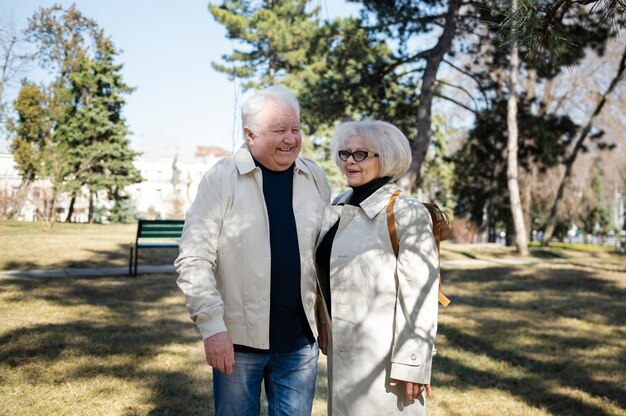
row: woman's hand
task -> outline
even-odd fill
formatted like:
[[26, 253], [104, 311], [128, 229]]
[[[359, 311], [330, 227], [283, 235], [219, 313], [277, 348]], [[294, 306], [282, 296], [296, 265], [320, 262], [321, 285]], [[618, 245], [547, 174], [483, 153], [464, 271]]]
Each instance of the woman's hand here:
[[430, 384], [424, 384], [401, 380], [391, 379], [390, 382], [390, 386], [401, 386], [403, 383], [405, 387], [405, 399], [408, 401], [412, 401], [416, 399], [425, 391], [426, 393], [426, 397], [430, 399], [432, 396], [432, 390]]
[[319, 333], [318, 338], [318, 342], [319, 348], [324, 355], [327, 355], [328, 339], [327, 325], [325, 324], [321, 324], [318, 331]]

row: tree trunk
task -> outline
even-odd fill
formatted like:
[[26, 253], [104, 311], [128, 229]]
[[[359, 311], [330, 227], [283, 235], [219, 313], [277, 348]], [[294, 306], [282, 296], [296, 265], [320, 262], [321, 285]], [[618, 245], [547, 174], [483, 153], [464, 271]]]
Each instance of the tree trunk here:
[[[531, 212], [532, 204], [532, 189], [534, 181], [537, 176], [537, 164], [529, 153], [524, 162], [529, 168], [521, 171], [520, 180], [520, 193], [524, 222], [527, 229], [527, 237], [529, 241], [533, 241], [533, 225]], [[531, 110], [538, 114], [543, 111], [540, 103], [535, 103], [537, 84], [537, 70], [533, 68], [529, 68], [527, 76], [525, 88], [526, 98], [531, 105]]]
[[67, 216], [65, 220], [66, 223], [71, 223], [72, 218], [74, 209], [75, 202], [77, 197], [75, 194], [72, 194], [72, 199], [71, 197], [70, 204], [68, 210]]
[[488, 237], [487, 242], [492, 243], [496, 243], [498, 237], [497, 233], [495, 216], [493, 208], [491, 203], [489, 203], [487, 211]]
[[89, 194], [89, 198], [88, 217], [88, 222], [89, 224], [93, 224], [93, 220], [94, 202], [94, 192], [90, 192]]
[[27, 176], [31, 176], [27, 174], [23, 176], [17, 194], [15, 198], [15, 203], [8, 213], [6, 218], [12, 219], [16, 219], [19, 215], [28, 196], [32, 182], [32, 180]]
[[514, 241], [513, 236], [515, 234], [513, 224], [509, 221], [507, 221], [506, 225], [505, 242], [505, 246], [509, 247], [512, 246]]
[[569, 183], [574, 162], [582, 149], [584, 142], [591, 130], [597, 117], [600, 113], [608, 97], [613, 91], [621, 79], [626, 68], [626, 47], [621, 58], [619, 66], [616, 74], [605, 93], [601, 97], [594, 111], [577, 139], [571, 155], [565, 162], [565, 171], [560, 183], [555, 199], [551, 208], [544, 235], [542, 246], [546, 246], [552, 237], [556, 226], [558, 209], [560, 203], [564, 195], [566, 187]]
[[531, 210], [532, 206], [532, 192], [533, 182], [536, 177], [536, 167], [531, 160], [530, 165], [531, 169], [527, 172], [523, 172], [520, 179], [520, 193], [524, 222], [527, 229], [527, 236], [529, 241], [532, 241], [532, 234], [533, 230]]
[[431, 110], [437, 72], [445, 54], [450, 48], [456, 29], [457, 15], [461, 4], [461, 0], [450, 0], [448, 6], [448, 10], [445, 18], [444, 29], [435, 47], [431, 50], [426, 59], [426, 67], [422, 79], [422, 84], [419, 99], [417, 122], [418, 131], [417, 136], [412, 146], [412, 162], [408, 171], [399, 181], [399, 185], [405, 190], [410, 191], [414, 186], [418, 184], [421, 177], [421, 167], [425, 159], [431, 138]]
[[59, 193], [58, 189], [54, 185], [52, 188], [52, 194], [48, 204], [44, 226], [44, 230], [48, 231], [52, 230], [56, 222], [56, 215], [57, 201]]
[[[13, 22], [9, 22], [9, 29], [7, 33], [3, 33], [4, 37], [3, 42], [3, 59], [0, 65], [0, 123], [4, 124], [5, 120], [5, 104], [4, 100], [5, 96], [5, 87], [15, 74], [15, 66], [16, 53], [14, 48], [17, 46], [18, 39], [13, 32]], [[1, 29], [7, 30], [6, 26]]]
[[[513, 221], [515, 236], [515, 242], [518, 253], [523, 256], [528, 256], [528, 241], [521, 202], [518, 178], [518, 147], [517, 102], [518, 98], [517, 94], [519, 61], [519, 54], [517, 45], [513, 45], [511, 54], [509, 92], [507, 118], [508, 132], [507, 155], [507, 179], [512, 217]], [[512, 10], [517, 10], [517, 0], [512, 0]]]

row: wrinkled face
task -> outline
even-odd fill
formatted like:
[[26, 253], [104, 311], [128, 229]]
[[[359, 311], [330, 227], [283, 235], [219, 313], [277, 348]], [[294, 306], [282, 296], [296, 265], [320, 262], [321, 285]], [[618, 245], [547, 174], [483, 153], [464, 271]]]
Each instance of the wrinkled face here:
[[288, 169], [294, 162], [300, 151], [302, 139], [300, 129], [299, 116], [289, 104], [269, 99], [265, 103], [257, 118], [257, 131], [253, 132], [247, 128], [245, 130], [246, 138], [250, 152], [255, 159], [268, 169], [275, 171], [283, 171]]
[[[379, 177], [382, 169], [379, 157], [375, 157], [371, 155], [361, 162], [355, 162], [353, 157], [349, 157], [347, 161], [342, 161], [341, 169], [346, 176], [348, 184], [351, 186], [359, 186], [367, 183]], [[377, 153], [373, 150], [366, 147], [365, 142], [362, 137], [355, 135], [350, 138], [344, 150], [351, 152], [360, 151], [364, 151], [372, 153]]]

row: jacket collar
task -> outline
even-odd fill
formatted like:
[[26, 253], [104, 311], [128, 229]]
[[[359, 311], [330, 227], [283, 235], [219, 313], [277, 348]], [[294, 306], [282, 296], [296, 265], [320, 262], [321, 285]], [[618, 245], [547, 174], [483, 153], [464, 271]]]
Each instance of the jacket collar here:
[[393, 182], [389, 182], [381, 187], [376, 191], [369, 197], [360, 204], [361, 207], [369, 218], [372, 219], [381, 211], [385, 210], [393, 193], [400, 188]]
[[254, 161], [248, 149], [246, 144], [244, 143], [237, 151], [234, 156], [235, 163], [238, 170], [241, 175], [247, 174], [256, 168]]
[[[399, 188], [394, 182], [389, 182], [381, 187], [366, 199], [360, 203], [360, 206], [368, 217], [372, 219], [380, 212], [386, 208], [392, 195]], [[335, 204], [344, 204], [348, 201], [352, 194], [352, 190], [349, 190], [342, 194]]]
[[[245, 142], [237, 151], [234, 156], [235, 164], [238, 170], [239, 174], [243, 175], [253, 171], [256, 167], [254, 160]], [[297, 157], [295, 161], [295, 172], [301, 171], [307, 174], [311, 174], [309, 167], [302, 161], [300, 157]]]

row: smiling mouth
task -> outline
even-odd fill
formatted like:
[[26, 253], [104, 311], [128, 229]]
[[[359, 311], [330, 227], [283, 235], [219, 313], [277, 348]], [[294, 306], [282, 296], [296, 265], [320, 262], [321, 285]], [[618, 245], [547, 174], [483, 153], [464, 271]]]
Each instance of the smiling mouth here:
[[289, 152], [293, 150], [293, 148], [279, 148], [277, 149], [281, 152]]

